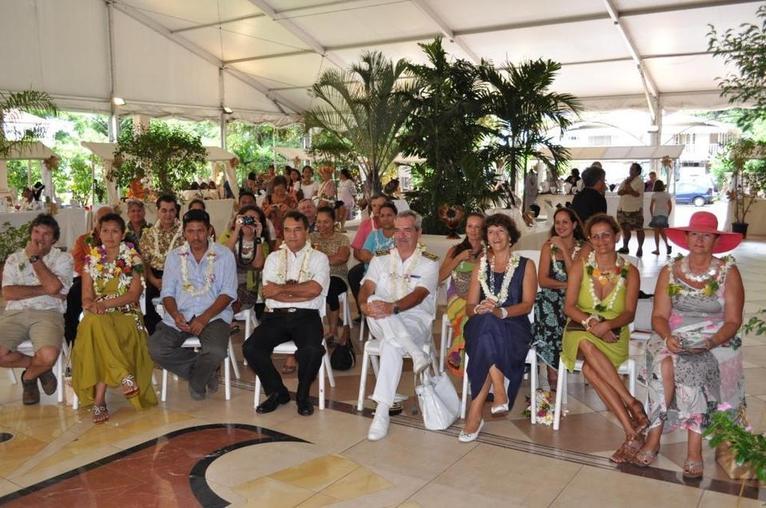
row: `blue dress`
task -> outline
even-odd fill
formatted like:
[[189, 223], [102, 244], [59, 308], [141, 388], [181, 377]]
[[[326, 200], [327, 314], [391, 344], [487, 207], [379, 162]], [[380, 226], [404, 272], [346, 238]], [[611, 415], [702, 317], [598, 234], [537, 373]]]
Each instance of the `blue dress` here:
[[[495, 365], [509, 381], [508, 388], [509, 407], [512, 407], [523, 378], [525, 362], [532, 338], [531, 333], [531, 324], [527, 315], [511, 317], [501, 320], [491, 313], [472, 316], [464, 327], [465, 350], [470, 360], [467, 369], [467, 373], [471, 386], [472, 399], [476, 397], [484, 385], [491, 366]], [[523, 281], [527, 259], [522, 257], [512, 276], [506, 301], [501, 304], [505, 307], [520, 303], [522, 299]], [[505, 274], [495, 272], [495, 283], [494, 292], [499, 293]], [[480, 300], [486, 297], [482, 290]], [[488, 265], [487, 272], [491, 269]]]

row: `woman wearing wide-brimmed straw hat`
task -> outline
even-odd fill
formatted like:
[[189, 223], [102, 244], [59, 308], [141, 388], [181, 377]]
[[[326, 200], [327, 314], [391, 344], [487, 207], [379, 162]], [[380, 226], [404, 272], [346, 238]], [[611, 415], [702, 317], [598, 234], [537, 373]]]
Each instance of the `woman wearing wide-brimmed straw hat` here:
[[654, 332], [646, 347], [646, 359], [649, 394], [649, 432], [644, 446], [634, 459], [636, 465], [647, 466], [653, 462], [659, 450], [661, 433], [680, 429], [687, 429], [687, 456], [683, 471], [686, 478], [699, 478], [703, 475], [702, 435], [717, 407], [726, 408], [737, 421], [743, 421], [745, 408], [741, 339], [736, 335], [742, 321], [744, 291], [740, 274], [731, 256], [714, 257], [734, 249], [742, 240], [741, 234], [719, 231], [716, 216], [708, 212], [698, 212], [692, 215], [688, 227], [666, 229], [669, 240], [689, 252], [674, 259], [660, 272], [655, 292], [652, 322]]

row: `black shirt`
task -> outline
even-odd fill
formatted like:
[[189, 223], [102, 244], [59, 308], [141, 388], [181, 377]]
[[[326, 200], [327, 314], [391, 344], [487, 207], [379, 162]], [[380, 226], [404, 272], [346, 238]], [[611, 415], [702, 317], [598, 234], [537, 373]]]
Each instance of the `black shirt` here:
[[605, 197], [598, 191], [592, 188], [587, 187], [575, 195], [572, 201], [571, 208], [575, 210], [583, 224], [592, 216], [598, 213], [607, 213], [607, 203]]

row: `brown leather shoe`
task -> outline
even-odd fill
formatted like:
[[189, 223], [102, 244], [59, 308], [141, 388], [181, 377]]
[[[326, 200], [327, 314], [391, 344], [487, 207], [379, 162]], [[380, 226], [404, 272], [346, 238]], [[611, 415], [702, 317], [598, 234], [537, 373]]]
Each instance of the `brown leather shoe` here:
[[24, 378], [26, 371], [26, 369], [22, 374], [23, 397], [22, 400], [24, 405], [31, 405], [38, 404], [40, 400], [40, 394], [38, 386], [37, 379], [35, 379], [28, 381]]
[[55, 393], [57, 388], [58, 382], [51, 369], [39, 375], [38, 379], [43, 390], [47, 395], [51, 395]]

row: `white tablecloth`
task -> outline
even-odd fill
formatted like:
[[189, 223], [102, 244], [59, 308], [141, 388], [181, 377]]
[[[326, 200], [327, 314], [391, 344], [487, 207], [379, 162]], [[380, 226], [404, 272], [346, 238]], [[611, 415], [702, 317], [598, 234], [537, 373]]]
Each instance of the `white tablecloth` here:
[[[71, 249], [77, 237], [88, 230], [88, 212], [82, 208], [60, 208], [54, 216], [60, 227], [60, 238], [56, 245], [60, 247], [67, 247], [67, 249]], [[8, 212], [0, 213], [0, 231], [6, 230], [5, 222], [9, 223], [13, 227], [18, 227], [31, 221], [44, 211], [39, 210], [37, 211], [30, 211]]]

